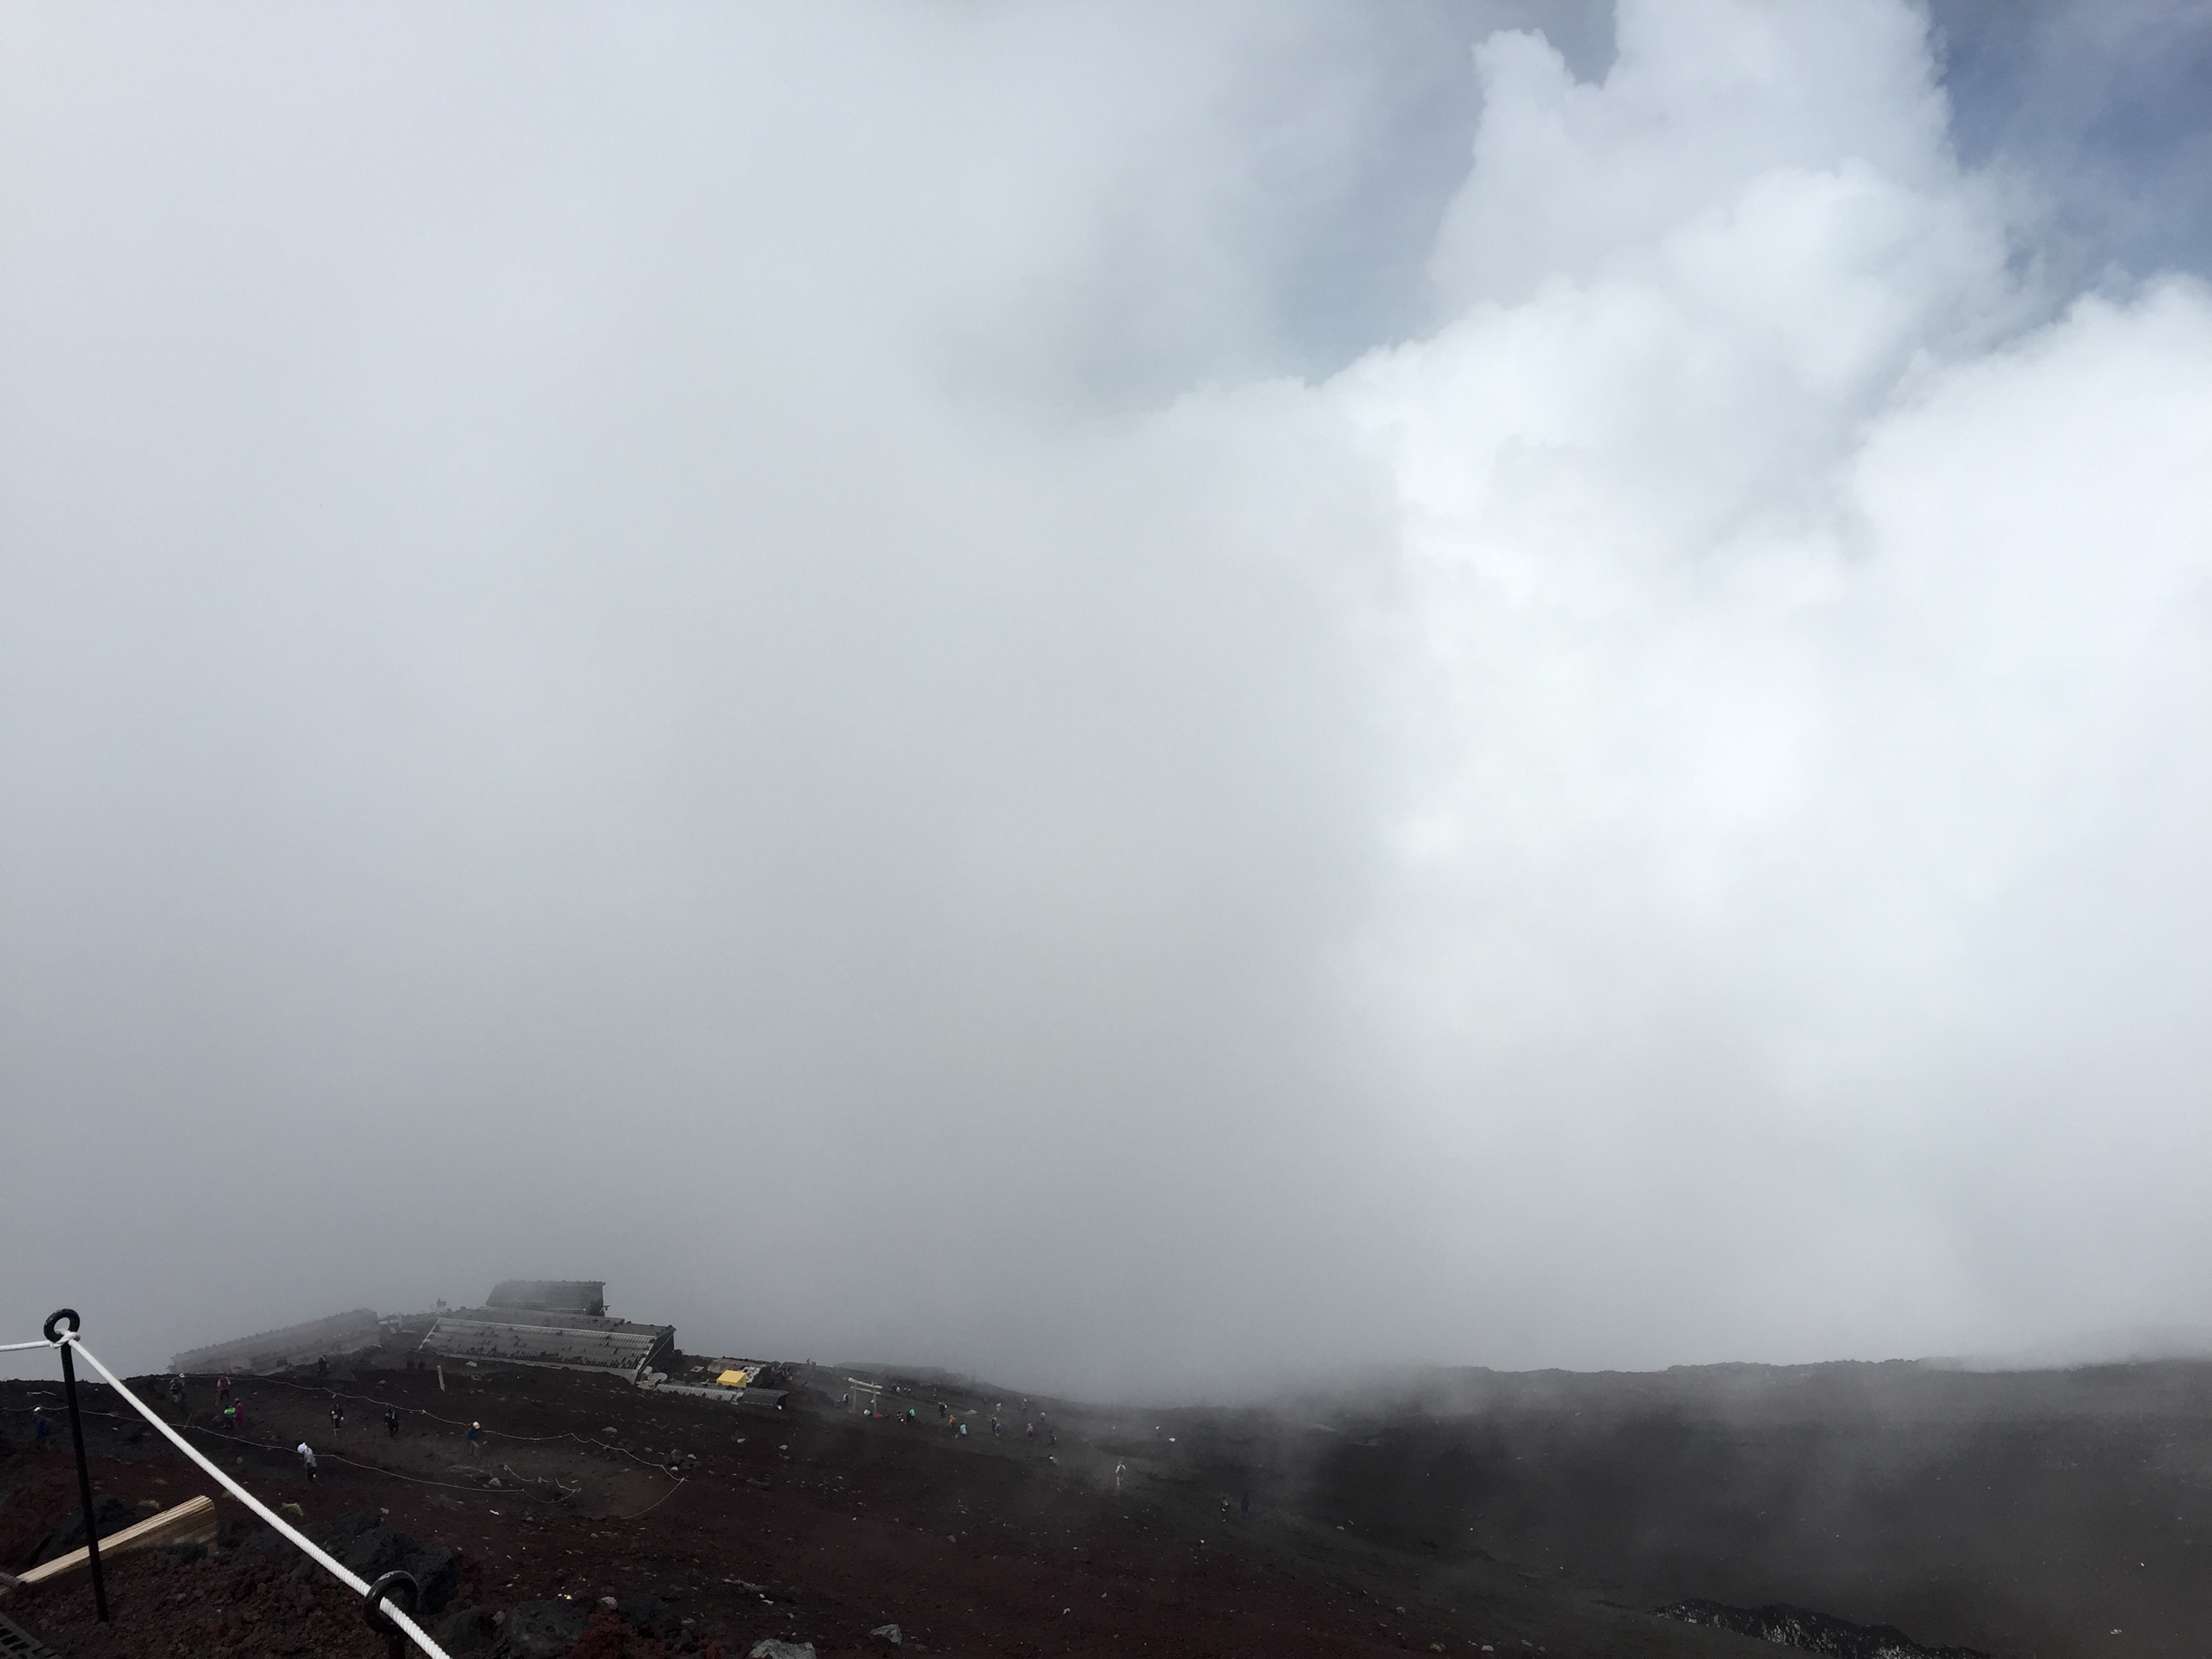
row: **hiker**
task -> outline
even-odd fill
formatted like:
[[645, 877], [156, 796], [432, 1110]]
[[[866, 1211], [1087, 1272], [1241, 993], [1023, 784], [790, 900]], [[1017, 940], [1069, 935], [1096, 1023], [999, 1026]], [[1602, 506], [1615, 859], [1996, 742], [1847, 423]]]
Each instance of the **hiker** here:
[[1002, 1436], [1002, 1425], [1000, 1419], [995, 1416], [991, 1420], [990, 1428], [994, 1438]]
[[237, 1409], [234, 1404], [224, 1404], [221, 1413], [223, 1426], [226, 1431], [234, 1433], [237, 1426]]
[[172, 1376], [169, 1386], [169, 1391], [173, 1404], [182, 1405], [185, 1399], [185, 1388], [184, 1380], [181, 1375]]
[[333, 1430], [334, 1436], [342, 1431], [344, 1413], [343, 1403], [334, 1401], [329, 1411]]
[[968, 1425], [963, 1421], [957, 1425], [958, 1437], [965, 1437], [968, 1433]]
[[1117, 1462], [1114, 1472], [1115, 1487], [1117, 1492], [1121, 1489], [1122, 1478], [1126, 1469], [1126, 1463]]
[[1224, 1521], [1229, 1517], [1230, 1509], [1230, 1501], [1225, 1494], [1220, 1498], [1218, 1507], [1219, 1515]]
[[384, 1413], [384, 1419], [389, 1438], [395, 1440], [398, 1437], [400, 1418], [396, 1408], [387, 1407]]
[[327, 1357], [319, 1357], [317, 1362], [316, 1375], [319, 1382], [327, 1379], [329, 1369]]
[[231, 1379], [226, 1375], [218, 1376], [216, 1382], [217, 1394], [219, 1401], [227, 1401], [233, 1388]]
[[317, 1468], [315, 1456], [307, 1443], [301, 1441], [295, 1449], [301, 1460], [307, 1479], [312, 1483], [317, 1480]]
[[51, 1427], [43, 1413], [35, 1415], [33, 1434], [35, 1451], [43, 1453], [46, 1450], [48, 1439], [52, 1431]]
[[480, 1422], [471, 1422], [465, 1437], [469, 1453], [472, 1455], [481, 1455], [483, 1446], [483, 1433]]
[[1056, 1447], [1057, 1443], [1056, 1431], [1048, 1428], [1047, 1436], [1048, 1443], [1049, 1446]]
[[1025, 1438], [1033, 1441], [1036, 1436], [1036, 1425], [1033, 1420], [1025, 1424]]

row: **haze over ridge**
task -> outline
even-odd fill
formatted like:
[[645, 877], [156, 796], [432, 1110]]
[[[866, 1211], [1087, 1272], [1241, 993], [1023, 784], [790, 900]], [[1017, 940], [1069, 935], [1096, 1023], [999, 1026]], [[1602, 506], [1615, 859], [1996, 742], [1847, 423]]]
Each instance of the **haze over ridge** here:
[[2096, 268], [2064, 179], [1962, 143], [1928, 18], [1907, 5], [1668, 4], [1601, 13], [1118, 9], [9, 14], [0, 123], [0, 1076], [14, 1128], [9, 1340], [68, 1299], [127, 1364], [296, 1315], [472, 1298], [506, 1273], [588, 1273], [698, 1346], [904, 1355], [1080, 1392], [1248, 1384], [1364, 1355], [1510, 1367], [2010, 1351], [2098, 1327], [2202, 1323], [2211, 641], [2212, 295], [2187, 270]]

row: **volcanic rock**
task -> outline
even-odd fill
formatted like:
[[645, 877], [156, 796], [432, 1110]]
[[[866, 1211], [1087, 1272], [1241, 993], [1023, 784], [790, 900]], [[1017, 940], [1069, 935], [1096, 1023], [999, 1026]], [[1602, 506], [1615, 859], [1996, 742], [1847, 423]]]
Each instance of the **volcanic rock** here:
[[459, 1610], [445, 1621], [437, 1636], [441, 1644], [449, 1654], [485, 1651], [494, 1646], [500, 1634], [500, 1626], [490, 1610], [478, 1606]]
[[[65, 1517], [51, 1530], [27, 1565], [34, 1565], [86, 1547], [82, 1507], [73, 1505]], [[129, 1504], [114, 1496], [103, 1494], [94, 1498], [94, 1513], [98, 1535], [103, 1539], [135, 1523], [142, 1518]]]
[[561, 1659], [586, 1632], [589, 1620], [582, 1607], [562, 1599], [521, 1602], [508, 1613], [492, 1652], [495, 1659]]
[[619, 1616], [633, 1629], [644, 1635], [653, 1636], [673, 1632], [677, 1627], [677, 1620], [672, 1609], [665, 1600], [649, 1592], [640, 1592], [623, 1599], [616, 1607]]
[[442, 1612], [460, 1584], [459, 1560], [452, 1550], [436, 1545], [425, 1545], [408, 1534], [385, 1528], [380, 1511], [362, 1510], [348, 1513], [315, 1529], [311, 1534], [350, 1570], [372, 1581], [392, 1571], [404, 1571], [414, 1578], [420, 1592], [417, 1611], [426, 1615]]
[[1744, 1609], [1698, 1598], [1674, 1603], [1656, 1610], [1659, 1616], [1722, 1629], [1790, 1648], [1832, 1656], [1834, 1659], [1989, 1659], [1987, 1655], [1969, 1647], [1921, 1646], [1893, 1626], [1864, 1626], [1813, 1610], [1778, 1603]]

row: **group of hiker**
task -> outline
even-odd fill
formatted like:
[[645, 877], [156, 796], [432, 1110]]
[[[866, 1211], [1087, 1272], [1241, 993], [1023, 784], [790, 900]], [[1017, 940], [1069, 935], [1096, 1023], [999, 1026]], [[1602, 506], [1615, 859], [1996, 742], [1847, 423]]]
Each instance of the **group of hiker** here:
[[[913, 1425], [920, 1422], [918, 1408], [909, 1406], [902, 1412], [884, 1413], [879, 1391], [870, 1396], [870, 1403], [860, 1406], [861, 1413], [881, 1419], [889, 1415], [892, 1420]], [[935, 1403], [939, 1421], [957, 1437], [965, 1437], [969, 1428], [963, 1415], [941, 1399]], [[994, 1437], [1004, 1438], [1006, 1425], [999, 1413], [1005, 1410], [1002, 1404], [995, 1406], [988, 1425]], [[1024, 1422], [1024, 1438], [1033, 1442], [1037, 1438], [1039, 1425], [1045, 1414], [1040, 1411], [1035, 1419]], [[1057, 1431], [1047, 1426], [1043, 1434], [1048, 1446], [1057, 1447]], [[844, 1407], [853, 1404], [853, 1394], [848, 1391], [838, 1395], [838, 1404]]]
[[[242, 1403], [234, 1396], [234, 1382], [228, 1375], [216, 1377], [216, 1387], [222, 1431], [235, 1436], [244, 1425]], [[319, 1461], [310, 1444], [304, 1438], [294, 1448], [307, 1480], [318, 1481]], [[46, 1452], [53, 1430], [43, 1410], [35, 1411], [33, 1432], [33, 1448], [38, 1454]], [[486, 1435], [479, 1421], [471, 1421], [463, 1438], [469, 1455], [481, 1457]], [[398, 1440], [403, 1419], [398, 1407], [386, 1405], [381, 1417], [389, 1439]], [[334, 1395], [328, 1412], [334, 1437], [344, 1431], [345, 1402]], [[180, 1374], [171, 1376], [167, 1389], [172, 1403], [181, 1409], [185, 1403], [185, 1381]], [[327, 1361], [318, 1365], [318, 1378], [327, 1378]]]
[[[234, 1381], [227, 1373], [215, 1378], [219, 1419], [223, 1432], [235, 1436], [245, 1425], [244, 1403], [235, 1396]], [[319, 1461], [310, 1444], [303, 1439], [294, 1449], [305, 1477], [312, 1482], [319, 1479]], [[404, 1416], [398, 1407], [386, 1405], [380, 1416], [389, 1440], [399, 1438]], [[334, 1395], [328, 1410], [333, 1437], [343, 1435], [346, 1413], [344, 1401]], [[181, 1409], [185, 1402], [185, 1382], [181, 1374], [171, 1376], [167, 1389], [172, 1403]], [[483, 1434], [480, 1423], [471, 1423], [465, 1437], [470, 1454], [481, 1455]], [[36, 1419], [33, 1437], [37, 1450], [44, 1451], [51, 1430], [42, 1413]], [[317, 1380], [328, 1380], [328, 1361], [318, 1361]]]
[[[957, 1437], [965, 1437], [969, 1430], [962, 1414], [953, 1410], [946, 1401], [941, 1399], [935, 1403], [939, 1419]], [[1004, 1438], [1006, 1425], [999, 1413], [1004, 1411], [1003, 1405], [994, 1406], [988, 1428], [994, 1437]], [[1038, 1423], [1045, 1413], [1039, 1413], [1036, 1419], [1024, 1422], [1024, 1437], [1033, 1443], [1038, 1437]], [[1048, 1446], [1057, 1447], [1057, 1431], [1048, 1427], [1043, 1434]], [[904, 1414], [904, 1420], [909, 1423], [918, 1422], [918, 1413], [910, 1407]]]
[[[241, 1403], [232, 1397], [233, 1385], [231, 1378], [225, 1374], [216, 1379], [216, 1387], [219, 1412], [223, 1429], [228, 1432], [236, 1432], [244, 1421]], [[173, 1394], [181, 1403], [182, 1395], [182, 1380], [179, 1376]]]

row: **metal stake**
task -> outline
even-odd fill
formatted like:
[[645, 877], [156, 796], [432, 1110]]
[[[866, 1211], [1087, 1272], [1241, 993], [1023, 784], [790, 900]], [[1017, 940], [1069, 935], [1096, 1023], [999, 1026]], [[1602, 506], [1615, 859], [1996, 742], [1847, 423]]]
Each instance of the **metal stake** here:
[[365, 1592], [364, 1617], [369, 1627], [386, 1637], [388, 1659], [405, 1659], [406, 1636], [398, 1625], [384, 1612], [381, 1604], [388, 1596], [404, 1602], [404, 1610], [410, 1619], [416, 1615], [420, 1601], [420, 1585], [411, 1574], [399, 1569], [382, 1574]]
[[43, 1328], [46, 1340], [58, 1347], [76, 1463], [87, 1542], [87, 1551], [98, 1621], [109, 1622], [94, 1509], [94, 1498], [82, 1432], [71, 1347], [58, 1334], [61, 1322], [67, 1320], [70, 1336], [81, 1329], [81, 1318], [74, 1309], [63, 1309], [50, 1316]]

